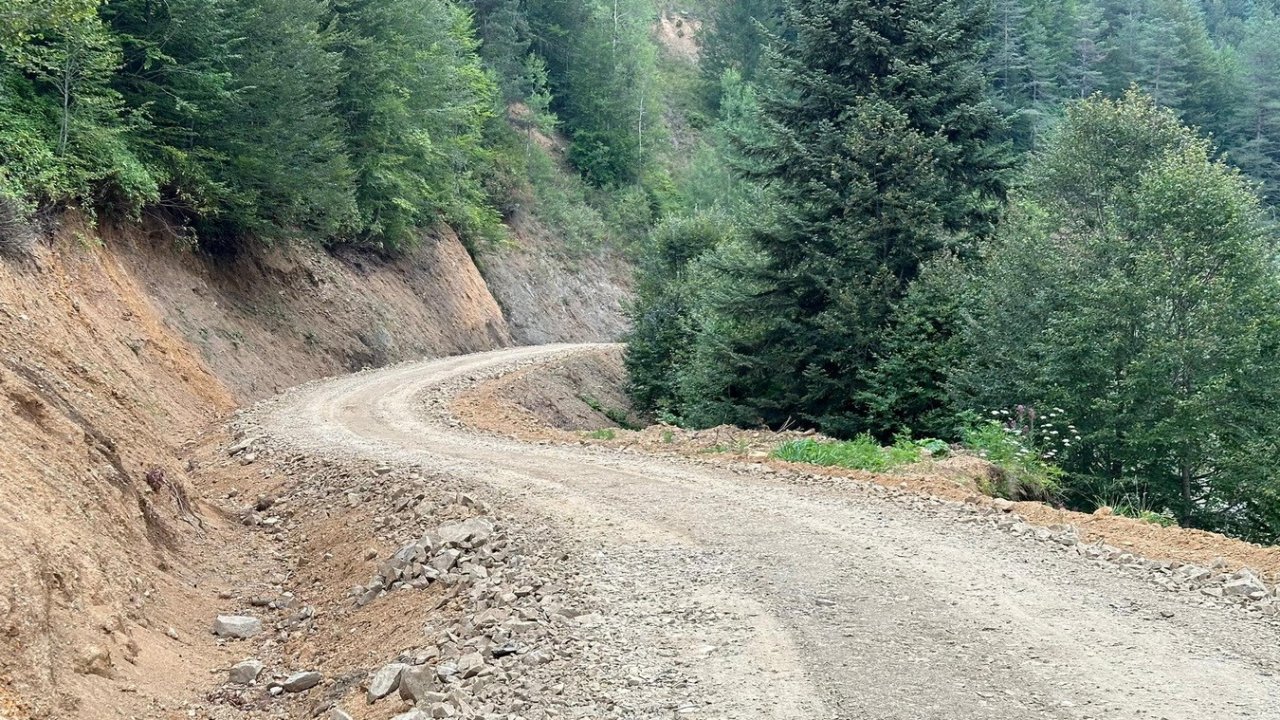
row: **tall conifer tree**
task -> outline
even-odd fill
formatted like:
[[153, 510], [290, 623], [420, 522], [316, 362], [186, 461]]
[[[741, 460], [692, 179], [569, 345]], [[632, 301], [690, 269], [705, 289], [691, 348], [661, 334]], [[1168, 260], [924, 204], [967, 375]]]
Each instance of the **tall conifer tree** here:
[[767, 329], [736, 347], [739, 382], [728, 391], [750, 397], [763, 420], [777, 424], [795, 416], [839, 434], [866, 430], [863, 393], [893, 303], [915, 277], [923, 260], [944, 249], [965, 253], [993, 229], [1004, 193], [1009, 157], [1004, 121], [987, 98], [988, 88], [979, 64], [990, 12], [986, 2], [901, 0], [895, 2], [792, 0], [788, 17], [794, 40], [778, 41], [762, 98], [767, 141], [744, 148], [756, 179], [766, 184], [783, 210], [776, 222], [756, 232], [756, 241], [766, 255], [765, 292], [751, 310], [770, 319]]

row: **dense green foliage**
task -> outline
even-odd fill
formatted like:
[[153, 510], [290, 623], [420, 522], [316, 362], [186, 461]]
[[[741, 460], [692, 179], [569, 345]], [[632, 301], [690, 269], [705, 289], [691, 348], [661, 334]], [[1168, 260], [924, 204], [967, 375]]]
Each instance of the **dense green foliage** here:
[[1079, 444], [1061, 461], [1083, 481], [1076, 493], [1127, 492], [1171, 511], [1185, 523], [1270, 534], [1280, 531], [1280, 477], [1269, 460], [1280, 441], [1280, 284], [1276, 276], [1275, 240], [1247, 183], [1230, 167], [1211, 159], [1209, 145], [1148, 99], [1134, 94], [1119, 103], [1096, 99], [1072, 108], [1064, 125], [1038, 156], [1009, 224], [974, 273], [965, 359], [952, 372], [958, 398], [969, 407], [1061, 407], [1080, 432]]
[[[783, 211], [749, 229], [750, 249], [718, 248], [697, 263], [686, 263], [693, 275], [723, 267], [727, 277], [699, 279], [688, 292], [708, 295], [712, 307], [696, 309], [666, 328], [655, 358], [633, 356], [632, 366], [642, 398], [695, 422], [712, 408], [725, 412], [719, 420], [776, 424], [797, 420], [851, 435], [867, 429], [867, 369], [883, 341], [882, 327], [918, 271], [922, 258], [947, 249], [968, 253], [994, 226], [1005, 190], [1006, 155], [1001, 137], [1003, 125], [988, 100], [978, 67], [984, 18], [976, 6], [918, 2], [892, 8], [869, 2], [842, 3], [834, 8], [819, 2], [794, 2], [788, 15], [791, 40], [778, 40], [754, 116], [760, 131], [736, 134], [744, 176], [765, 188], [768, 201]], [[698, 386], [697, 392], [664, 396], [646, 383], [646, 365], [682, 365], [686, 359], [692, 365], [675, 373]], [[683, 257], [676, 256], [656, 276], [668, 279], [680, 276]], [[640, 337], [652, 324], [643, 314], [633, 340], [641, 349], [656, 344]], [[716, 254], [754, 254], [752, 262], [734, 266]]]
[[[450, 0], [20, 0], [0, 10], [0, 194], [24, 208], [69, 206], [128, 214], [157, 210], [214, 245], [298, 235], [323, 242], [361, 242], [392, 249], [412, 243], [422, 230], [447, 223], [472, 240], [501, 238], [504, 217], [526, 209], [520, 198], [546, 205], [548, 224], [593, 245], [615, 234], [590, 222], [643, 177], [664, 134], [655, 88], [655, 47], [647, 32], [656, 10], [648, 4], [478, 2], [469, 7]], [[595, 200], [520, 131], [552, 133], [561, 120], [571, 136], [569, 156], [589, 182], [618, 191]], [[646, 227], [653, 213], [645, 192], [623, 218]], [[523, 105], [513, 126], [504, 119], [511, 102]]]
[[[707, 103], [717, 118], [701, 141], [718, 163], [695, 154], [686, 172], [703, 180], [683, 193], [701, 201], [670, 207], [643, 254], [628, 360], [636, 400], [666, 420], [699, 427], [724, 423], [810, 426], [852, 442], [787, 448], [825, 463], [846, 450], [861, 459], [880, 443], [914, 434], [947, 438], [989, 458], [1003, 473], [990, 491], [1014, 497], [1052, 497], [1083, 509], [1110, 502], [1142, 514], [1265, 540], [1280, 538], [1280, 476], [1271, 460], [1280, 442], [1280, 314], [1272, 207], [1280, 174], [1280, 35], [1274, 4], [1168, 0], [1026, 0], [820, 3], [809, 0], [723, 0], [708, 13], [716, 24], [703, 38]], [[715, 187], [718, 199], [699, 196], [698, 187]]]

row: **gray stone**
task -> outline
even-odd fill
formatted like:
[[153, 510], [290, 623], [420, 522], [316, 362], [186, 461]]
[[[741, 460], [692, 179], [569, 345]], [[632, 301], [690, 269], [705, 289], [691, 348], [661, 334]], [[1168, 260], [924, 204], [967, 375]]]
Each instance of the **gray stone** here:
[[341, 708], [332, 708], [328, 716], [328, 720], [353, 720], [352, 716]]
[[407, 712], [394, 716], [391, 720], [429, 720], [430, 716], [422, 710], [414, 709]]
[[402, 671], [398, 686], [399, 695], [402, 699], [416, 703], [428, 693], [435, 691], [438, 687], [434, 669], [428, 666], [421, 666], [417, 667], [410, 667]]
[[431, 567], [442, 573], [447, 573], [456, 563], [461, 554], [460, 551], [453, 549], [445, 549], [436, 554], [432, 559], [430, 563]]
[[252, 616], [218, 615], [213, 624], [212, 631], [217, 636], [241, 639], [249, 638], [262, 632], [262, 622]]
[[367, 694], [368, 702], [372, 703], [385, 697], [393, 692], [398, 688], [402, 674], [409, 667], [403, 663], [391, 663], [384, 666], [375, 672], [368, 683]]
[[474, 627], [481, 630], [498, 625], [505, 621], [511, 616], [508, 610], [500, 608], [491, 608], [481, 612], [475, 616], [472, 622]]
[[495, 529], [492, 523], [482, 518], [472, 518], [461, 522], [450, 523], [440, 526], [437, 533], [442, 544], [451, 544], [456, 545], [468, 542], [473, 545], [480, 545], [487, 541], [492, 535]]
[[1213, 574], [1211, 570], [1194, 565], [1187, 564], [1181, 567], [1175, 573], [1175, 577], [1183, 582], [1190, 583], [1198, 583], [1207, 579]]
[[456, 716], [456, 711], [453, 706], [445, 703], [434, 703], [430, 709], [430, 718], [450, 718]]
[[248, 685], [254, 682], [258, 677], [264, 668], [264, 664], [255, 658], [251, 658], [238, 663], [231, 668], [229, 672], [229, 682], [241, 685]]
[[229, 448], [227, 452], [229, 456], [234, 456], [249, 449], [258, 441], [258, 437], [251, 437], [245, 439]]
[[303, 671], [289, 676], [280, 686], [286, 691], [293, 693], [302, 692], [312, 688], [320, 684], [323, 679], [323, 674], [313, 671]]
[[1223, 587], [1223, 593], [1228, 596], [1245, 597], [1256, 599], [1267, 596], [1267, 588], [1256, 578], [1251, 575], [1241, 576], [1238, 573], [1236, 578], [1226, 583]]
[[479, 652], [474, 652], [462, 656], [458, 661], [457, 666], [457, 673], [464, 679], [476, 676], [485, 668], [485, 662], [483, 657]]

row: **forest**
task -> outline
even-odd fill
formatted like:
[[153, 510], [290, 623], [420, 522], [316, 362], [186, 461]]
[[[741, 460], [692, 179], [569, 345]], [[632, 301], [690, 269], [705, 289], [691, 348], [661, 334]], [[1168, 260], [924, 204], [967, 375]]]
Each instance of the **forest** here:
[[[607, 246], [632, 255], [638, 272], [627, 360], [635, 403], [659, 420], [686, 426], [805, 427], [863, 445], [958, 442], [995, 460], [1010, 478], [996, 493], [1046, 499], [1086, 511], [1100, 506], [1261, 541], [1280, 540], [1280, 293], [1275, 252], [1280, 183], [1280, 8], [1274, 0], [704, 0], [687, 7], [649, 0], [8, 0], [0, 10], [0, 250], [32, 242], [32, 229], [70, 210], [101, 222], [161, 221], [194, 251], [218, 254], [276, 241], [358, 246], [396, 254], [443, 225], [455, 228], [471, 248], [507, 241], [511, 218], [533, 214], [576, 252]], [[696, 41], [696, 62], [671, 52], [658, 30], [658, 17], [673, 18], [678, 39]]]
[[1104, 506], [1131, 516], [1273, 542], [1280, 538], [1280, 385], [1280, 287], [1277, 283], [1275, 205], [1280, 196], [1280, 30], [1274, 3], [1173, 0], [997, 0], [993, 2], [849, 2], [744, 0], [711, 8], [701, 64], [716, 120], [702, 137], [729, 171], [709, 170], [694, 211], [661, 217], [643, 254], [628, 362], [636, 401], [673, 424], [815, 428], [847, 442], [790, 446], [782, 457], [859, 465], [868, 447], [913, 448], [960, 443], [997, 463], [1005, 477], [991, 490], [1011, 497], [1045, 499], [1087, 512]]

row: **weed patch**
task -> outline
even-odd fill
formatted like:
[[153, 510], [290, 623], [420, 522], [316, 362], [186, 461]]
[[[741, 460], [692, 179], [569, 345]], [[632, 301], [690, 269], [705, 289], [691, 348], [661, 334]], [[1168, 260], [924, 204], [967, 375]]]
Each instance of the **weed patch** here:
[[820, 441], [812, 439], [805, 439], [788, 442], [775, 449], [771, 456], [785, 461], [872, 471], [877, 472], [920, 461], [928, 450], [921, 443], [937, 443], [941, 441], [913, 441], [903, 438], [890, 447], [881, 446], [867, 434], [848, 441]]
[[999, 471], [999, 478], [992, 480], [980, 480], [980, 488], [985, 494], [1017, 500], [1045, 500], [1053, 498], [1060, 494], [1063, 471], [1040, 456], [1018, 433], [995, 421], [991, 421], [975, 426], [964, 433], [962, 443], [964, 447], [992, 463]]

